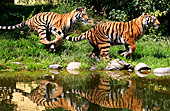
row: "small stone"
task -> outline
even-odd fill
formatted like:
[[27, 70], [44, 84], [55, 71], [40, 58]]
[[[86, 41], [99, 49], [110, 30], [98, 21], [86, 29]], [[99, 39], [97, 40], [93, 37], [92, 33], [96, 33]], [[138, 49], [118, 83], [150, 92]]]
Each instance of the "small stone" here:
[[12, 63], [20, 65], [24, 65], [20, 62], [10, 62]]
[[98, 66], [93, 66], [89, 69], [92, 71], [95, 71], [97, 67]]
[[147, 70], [148, 71], [152, 70], [151, 69], [149, 66], [143, 63], [138, 63], [135, 68], [134, 70], [143, 72]]
[[79, 69], [79, 68], [81, 65], [81, 63], [79, 62], [70, 62], [67, 66], [67, 70], [70, 70]]
[[113, 70], [126, 70], [133, 69], [133, 65], [131, 65], [131, 64], [124, 61], [120, 59], [115, 59], [112, 61], [110, 61], [104, 70], [110, 70], [108, 71]]
[[52, 64], [54, 65], [50, 65], [49, 68], [52, 69], [62, 69], [61, 65], [57, 64]]

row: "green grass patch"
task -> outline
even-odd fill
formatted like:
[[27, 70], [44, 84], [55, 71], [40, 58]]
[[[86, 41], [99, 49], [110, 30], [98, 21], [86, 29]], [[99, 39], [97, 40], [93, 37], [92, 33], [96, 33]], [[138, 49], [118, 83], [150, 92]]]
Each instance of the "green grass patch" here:
[[[81, 68], [79, 69], [90, 69], [91, 66], [98, 66], [98, 70], [102, 69], [106, 66], [109, 61], [98, 62], [94, 59], [90, 58], [88, 55], [93, 49], [93, 47], [85, 40], [78, 42], [72, 42], [66, 41], [64, 40], [57, 48], [55, 53], [51, 53], [47, 52], [47, 50], [44, 45], [39, 42], [39, 38], [36, 34], [32, 33], [23, 38], [11, 37], [9, 32], [4, 32], [0, 34], [0, 46], [1, 44], [0, 51], [0, 65], [10, 69], [13, 71], [25, 69], [28, 70], [40, 70], [44, 69], [46, 70], [50, 64], [56, 64], [56, 63], [60, 64], [64, 67], [66, 67], [69, 62], [81, 62], [82, 64]], [[112, 46], [110, 49], [110, 54], [111, 60], [117, 58], [123, 59], [127, 62], [132, 63], [130, 64], [135, 65], [141, 62], [142, 62], [148, 65], [152, 68], [161, 67], [168, 67], [170, 63], [170, 49], [169, 40], [167, 39], [163, 40], [163, 39], [159, 40], [151, 38], [148, 37], [150, 36], [145, 36], [140, 40], [136, 42], [137, 47], [135, 52], [129, 57], [131, 58], [125, 58], [118, 55], [117, 52], [119, 50], [124, 50], [124, 46], [123, 45], [117, 46]], [[12, 64], [13, 61], [18, 62], [20, 62], [24, 65], [20, 65]], [[77, 34], [73, 35], [71, 36], [77, 36]], [[4, 71], [3, 67], [0, 68]]]

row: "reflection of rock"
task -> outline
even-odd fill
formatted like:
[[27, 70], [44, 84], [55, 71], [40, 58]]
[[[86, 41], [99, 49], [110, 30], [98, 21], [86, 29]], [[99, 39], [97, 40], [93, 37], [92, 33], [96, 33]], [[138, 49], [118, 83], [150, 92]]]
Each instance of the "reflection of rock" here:
[[125, 78], [130, 77], [130, 75], [133, 73], [126, 71], [106, 71], [106, 73], [110, 75], [108, 76], [117, 80], [121, 80]]
[[158, 68], [154, 69], [154, 71], [152, 72], [157, 73], [170, 73], [170, 67], [165, 67], [167, 68]]
[[149, 71], [150, 73], [151, 68], [147, 65], [143, 63], [139, 63], [135, 66], [135, 70], [137, 71], [146, 72], [144, 71]]
[[147, 76], [150, 72], [151, 71], [143, 71], [143, 72], [135, 70], [135, 72], [139, 77], [143, 77]]
[[130, 64], [125, 62], [126, 61], [124, 61], [120, 59], [115, 59], [112, 61], [110, 61], [104, 70], [110, 70], [108, 71], [113, 70], [127, 70], [131, 69], [132, 70], [133, 69], [133, 65]]
[[154, 73], [154, 75], [159, 76], [163, 76], [170, 75], [170, 73]]
[[79, 62], [70, 62], [67, 66], [67, 70], [71, 70], [78, 69], [81, 65], [81, 63]]
[[76, 70], [67, 69], [68, 72], [72, 74], [79, 74], [80, 72]]
[[51, 73], [55, 74], [59, 74], [59, 71], [57, 70], [50, 70]]
[[57, 64], [52, 64], [54, 65], [50, 65], [49, 68], [52, 69], [62, 69], [61, 65]]
[[159, 76], [170, 75], [170, 67], [165, 67], [167, 68], [158, 68], [154, 69], [153, 73], [157, 76]]

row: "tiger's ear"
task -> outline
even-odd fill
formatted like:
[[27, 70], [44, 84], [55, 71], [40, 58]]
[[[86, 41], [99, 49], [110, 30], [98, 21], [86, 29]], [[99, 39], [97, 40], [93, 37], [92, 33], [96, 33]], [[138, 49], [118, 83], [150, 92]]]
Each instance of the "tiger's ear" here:
[[81, 10], [82, 8], [80, 5], [76, 10], [77, 12]]
[[146, 15], [146, 12], [143, 12], [142, 14], [144, 18], [148, 18], [144, 15]]

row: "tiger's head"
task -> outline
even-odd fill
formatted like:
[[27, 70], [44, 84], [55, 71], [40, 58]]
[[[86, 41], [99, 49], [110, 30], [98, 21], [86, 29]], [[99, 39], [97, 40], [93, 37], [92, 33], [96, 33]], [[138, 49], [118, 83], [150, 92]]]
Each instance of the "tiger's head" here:
[[82, 21], [82, 23], [86, 23], [88, 20], [89, 19], [87, 15], [86, 8], [79, 7], [75, 9], [74, 12], [74, 21], [77, 22]]
[[150, 14], [143, 12], [142, 14], [143, 18], [144, 16], [143, 23], [147, 29], [150, 25], [151, 26], [155, 29], [159, 29], [158, 28], [160, 24], [160, 23], [156, 17]]

